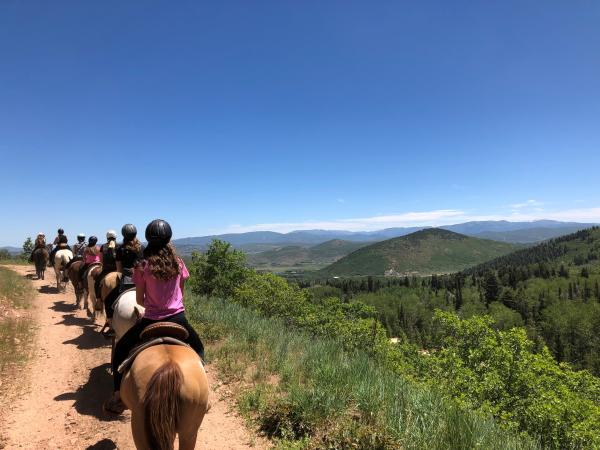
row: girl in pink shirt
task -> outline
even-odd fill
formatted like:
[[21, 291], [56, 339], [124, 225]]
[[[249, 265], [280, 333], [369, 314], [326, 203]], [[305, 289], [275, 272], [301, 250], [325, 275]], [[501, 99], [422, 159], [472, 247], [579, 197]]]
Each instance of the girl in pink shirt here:
[[135, 268], [133, 278], [136, 288], [137, 302], [145, 307], [145, 315], [140, 321], [124, 334], [115, 346], [112, 364], [114, 383], [114, 396], [104, 404], [104, 409], [108, 412], [119, 414], [126, 408], [120, 399], [120, 386], [123, 375], [118, 372], [118, 368], [139, 341], [140, 334], [147, 325], [164, 320], [184, 326], [190, 335], [186, 341], [198, 354], [200, 358], [204, 361], [204, 348], [199, 336], [186, 319], [183, 300], [184, 284], [189, 277], [189, 273], [184, 263], [176, 254], [174, 247], [169, 243], [172, 235], [170, 225], [165, 221], [158, 219], [153, 221], [147, 226], [145, 235], [149, 245], [143, 251], [144, 261]]
[[79, 275], [80, 279], [82, 279], [88, 267], [92, 264], [101, 262], [100, 255], [100, 249], [97, 245], [97, 239], [94, 235], [89, 237], [88, 244], [83, 251], [83, 257], [84, 263], [79, 270]]

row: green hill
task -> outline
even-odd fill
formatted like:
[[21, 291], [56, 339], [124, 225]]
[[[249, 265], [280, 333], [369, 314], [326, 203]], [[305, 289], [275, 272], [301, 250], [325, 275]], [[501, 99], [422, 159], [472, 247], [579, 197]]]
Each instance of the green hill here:
[[319, 275], [324, 277], [339, 276], [380, 275], [423, 275], [435, 273], [446, 273], [461, 270], [511, 252], [519, 247], [512, 244], [470, 237], [442, 229], [433, 228], [419, 231], [402, 237], [391, 239], [367, 246], [357, 250], [320, 271]]
[[368, 244], [361, 242], [354, 242], [337, 239], [335, 239], [317, 245], [312, 247], [296, 246], [285, 246], [270, 250], [254, 254], [247, 255], [248, 263], [253, 267], [265, 269], [282, 268], [290, 268], [323, 267], [360, 248]]

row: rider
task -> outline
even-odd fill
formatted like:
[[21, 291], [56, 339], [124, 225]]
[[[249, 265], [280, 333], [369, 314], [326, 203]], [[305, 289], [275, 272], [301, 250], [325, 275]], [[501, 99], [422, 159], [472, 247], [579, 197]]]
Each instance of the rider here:
[[73, 247], [74, 260], [79, 259], [83, 259], [83, 253], [86, 246], [85, 243], [85, 237], [86, 237], [84, 233], [79, 233], [77, 236], [77, 241], [78, 241]]
[[146, 326], [156, 322], [161, 322], [165, 321], [175, 323], [185, 327], [189, 334], [187, 342], [198, 354], [204, 360], [204, 348], [199, 336], [186, 319], [183, 298], [183, 289], [185, 281], [189, 278], [189, 273], [184, 263], [176, 254], [174, 247], [169, 243], [172, 236], [171, 226], [165, 221], [157, 218], [146, 227], [145, 236], [149, 246], [143, 252], [144, 260], [135, 266], [133, 278], [136, 288], [137, 302], [145, 307], [145, 316], [123, 335], [115, 347], [112, 362], [112, 368], [114, 380], [114, 395], [104, 403], [104, 410], [115, 414], [121, 414], [125, 407], [120, 398], [120, 387], [122, 376], [118, 371], [119, 367], [139, 340], [140, 334]]
[[55, 238], [53, 243], [54, 247], [50, 253], [50, 264], [53, 265], [54, 263], [54, 258], [57, 251], [61, 249], [66, 249], [64, 248], [71, 249], [67, 244], [68, 240], [62, 228], [58, 228], [58, 234]]
[[84, 248], [83, 253], [83, 257], [84, 263], [81, 267], [79, 271], [79, 278], [83, 280], [83, 276], [91, 264], [100, 263], [101, 261], [100, 252], [100, 248], [96, 245], [98, 240], [96, 236], [90, 236], [88, 241], [88, 245]]
[[117, 245], [116, 240], [117, 236], [115, 230], [108, 230], [106, 234], [107, 242], [100, 247], [102, 270], [101, 272], [95, 281], [95, 289], [96, 297], [100, 298], [100, 283], [105, 276], [109, 273], [117, 271], [116, 260]]
[[106, 316], [106, 322], [105, 327], [110, 327], [113, 315], [113, 311], [112, 307], [114, 302], [121, 292], [135, 286], [132, 279], [134, 266], [137, 262], [143, 259], [143, 252], [144, 248], [137, 238], [137, 228], [132, 224], [127, 224], [122, 227], [121, 232], [123, 236], [123, 243], [116, 249], [116, 266], [117, 272], [121, 273], [120, 285], [111, 291], [104, 300]]
[[67, 263], [66, 268], [68, 269], [74, 262], [78, 261], [83, 260], [83, 253], [86, 246], [85, 241], [85, 234], [79, 233], [77, 236], [77, 240], [78, 242], [73, 245], [73, 258]]
[[34, 247], [29, 258], [29, 262], [33, 260], [33, 253], [38, 249], [45, 249], [46, 247], [45, 235], [43, 232], [39, 232], [36, 238], [34, 243]]

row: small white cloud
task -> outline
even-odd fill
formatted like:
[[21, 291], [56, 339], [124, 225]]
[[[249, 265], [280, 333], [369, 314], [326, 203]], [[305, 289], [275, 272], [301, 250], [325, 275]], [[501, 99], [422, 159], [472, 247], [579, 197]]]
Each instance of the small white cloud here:
[[600, 207], [563, 210], [559, 211], [547, 211], [540, 208], [531, 208], [525, 212], [520, 207], [507, 214], [492, 214], [486, 215], [469, 213], [453, 209], [406, 213], [349, 219], [339, 219], [328, 221], [310, 221], [300, 222], [266, 223], [251, 225], [232, 225], [222, 232], [240, 233], [252, 231], [262, 231], [266, 230], [284, 232], [313, 229], [359, 231], [373, 231], [387, 228], [400, 227], [440, 226], [473, 221], [495, 221], [502, 220], [526, 222], [545, 219], [561, 221], [571, 221], [589, 223], [600, 223]]
[[511, 208], [516, 209], [531, 208], [536, 207], [540, 207], [544, 205], [544, 203], [533, 199], [531, 199], [524, 202], [509, 205]]

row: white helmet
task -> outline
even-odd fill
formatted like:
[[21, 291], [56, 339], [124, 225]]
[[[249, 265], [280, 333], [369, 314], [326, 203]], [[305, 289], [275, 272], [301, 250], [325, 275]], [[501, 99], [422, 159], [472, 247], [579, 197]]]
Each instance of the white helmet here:
[[43, 232], [39, 232], [37, 235], [38, 237], [42, 236], [40, 237], [45, 237], [45, 234]]
[[116, 231], [111, 229], [107, 231], [106, 236], [107, 240], [114, 239], [116, 240], [117, 236]]
[[84, 233], [80, 233], [76, 236], [79, 238], [84, 238], [85, 240], [85, 235]]

